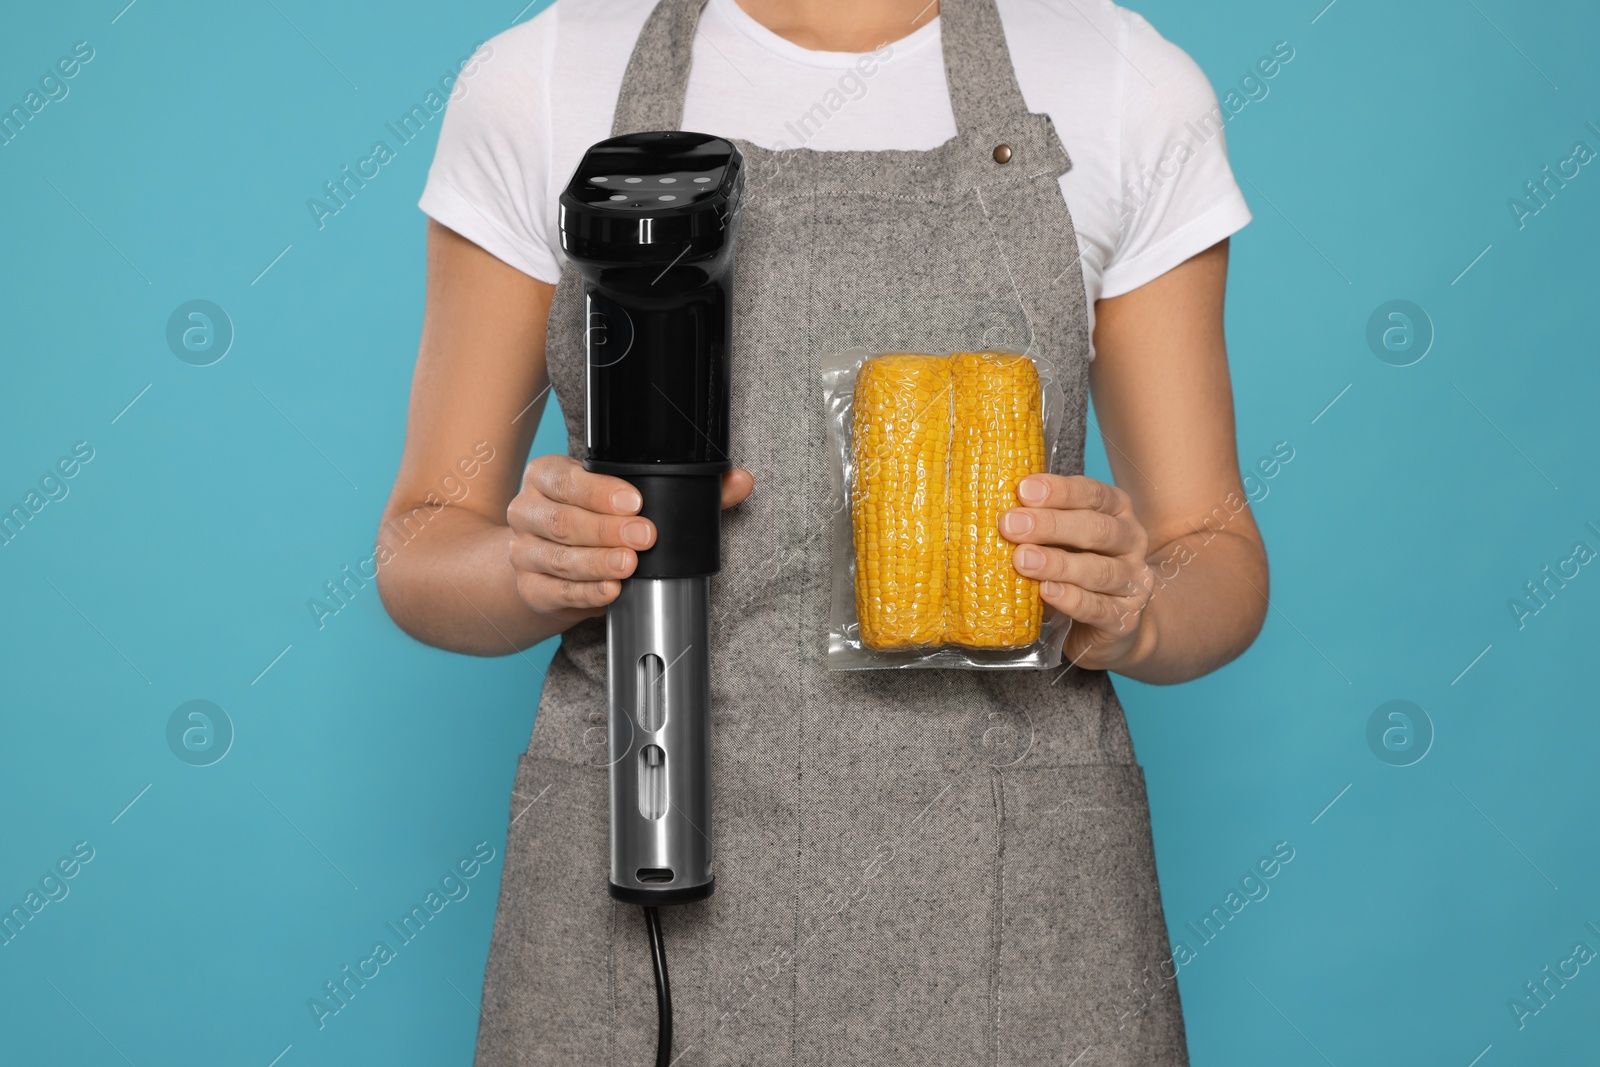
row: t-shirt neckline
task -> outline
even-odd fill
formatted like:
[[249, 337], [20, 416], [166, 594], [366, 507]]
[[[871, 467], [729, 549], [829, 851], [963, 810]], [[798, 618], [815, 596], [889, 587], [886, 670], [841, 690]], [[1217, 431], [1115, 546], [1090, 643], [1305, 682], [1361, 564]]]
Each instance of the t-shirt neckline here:
[[[727, 22], [762, 49], [792, 62], [815, 67], [840, 69], [854, 66], [864, 58], [876, 55], [873, 51], [859, 53], [808, 49], [783, 37], [762, 24], [749, 14], [734, 0], [707, 0], [706, 9]], [[886, 44], [901, 55], [920, 49], [939, 37], [940, 17], [936, 15], [931, 20], [905, 36]]]

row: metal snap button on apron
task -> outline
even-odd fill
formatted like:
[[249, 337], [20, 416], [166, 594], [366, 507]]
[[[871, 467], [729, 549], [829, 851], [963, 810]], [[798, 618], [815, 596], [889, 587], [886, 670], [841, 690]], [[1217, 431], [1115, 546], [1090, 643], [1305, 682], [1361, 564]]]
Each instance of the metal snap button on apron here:
[[[1184, 1030], [1151, 845], [1147, 797], [1121, 705], [1104, 671], [826, 670], [835, 535], [828, 425], [819, 382], [823, 358], [847, 350], [950, 352], [997, 344], [1029, 353], [1052, 370], [1068, 401], [1053, 474], [1082, 473], [1089, 370], [1088, 311], [1074, 228], [1058, 179], [1072, 164], [1047, 115], [1028, 111], [1013, 72], [995, 0], [942, 0], [938, 18], [956, 137], [927, 151], [771, 150], [734, 137], [748, 169], [735, 270], [728, 459], [754, 472], [755, 493], [721, 520], [723, 568], [711, 590], [715, 895], [659, 914], [669, 952], [679, 1067], [818, 1067], [848, 1062], [890, 1067], [945, 1063], [1030, 1067], [1092, 1060], [1096, 1067], [1187, 1067]], [[608, 898], [606, 749], [588, 716], [606, 709], [606, 621], [594, 617], [568, 628], [550, 662], [517, 792], [482, 1000], [476, 1067], [588, 1064], [643, 1067], [655, 1052], [656, 1021], [650, 949], [634, 908]], [[645, 21], [622, 80], [612, 134], [680, 129], [701, 0], [663, 0]], [[553, 296], [545, 357], [574, 456], [585, 448], [586, 315], [581, 274], [569, 265]]]

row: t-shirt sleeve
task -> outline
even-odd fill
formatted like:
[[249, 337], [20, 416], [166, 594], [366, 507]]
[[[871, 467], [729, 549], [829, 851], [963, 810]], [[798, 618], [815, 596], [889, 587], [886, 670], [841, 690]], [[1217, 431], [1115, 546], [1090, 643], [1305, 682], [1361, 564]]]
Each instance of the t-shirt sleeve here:
[[554, 8], [547, 8], [538, 15], [489, 40], [474, 55], [453, 86], [419, 207], [432, 219], [467, 238], [516, 269], [553, 285], [562, 273], [546, 213], [550, 178], [551, 112], [548, 78], [553, 58]]
[[1121, 110], [1119, 232], [1116, 247], [1105, 268], [1101, 297], [1117, 296], [1141, 286], [1242, 228], [1252, 217], [1228, 162], [1224, 128], [1226, 117], [1207, 78], [1197, 63], [1136, 13], [1126, 10], [1124, 105]]

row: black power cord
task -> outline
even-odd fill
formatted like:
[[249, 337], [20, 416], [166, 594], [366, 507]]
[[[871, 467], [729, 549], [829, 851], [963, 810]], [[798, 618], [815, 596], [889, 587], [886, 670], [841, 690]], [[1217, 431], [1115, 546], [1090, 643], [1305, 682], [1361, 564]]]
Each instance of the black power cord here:
[[670, 988], [663, 941], [657, 907], [644, 904], [643, 909], [652, 955], [658, 1013], [658, 1046], [655, 1067], [670, 1067], [672, 1039], [672, 1013]]

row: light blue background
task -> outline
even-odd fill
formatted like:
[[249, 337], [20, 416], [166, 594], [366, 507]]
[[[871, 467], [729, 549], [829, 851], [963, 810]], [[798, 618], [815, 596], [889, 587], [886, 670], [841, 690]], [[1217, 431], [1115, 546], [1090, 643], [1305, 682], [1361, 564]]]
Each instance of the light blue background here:
[[[439, 120], [319, 232], [304, 204], [474, 47], [518, 17], [514, 3], [324, 5], [295, 0], [212, 5], [101, 0], [14, 8], [0, 37], [0, 99], [7, 107], [79, 39], [97, 55], [0, 156], [5, 226], [0, 504], [9, 509], [79, 440], [96, 456], [0, 555], [4, 658], [0, 902], [9, 907], [80, 840], [96, 855], [0, 955], [0, 1059], [25, 1064], [468, 1064], [517, 754], [526, 744], [549, 646], [495, 661], [421, 648], [394, 628], [370, 584], [319, 631], [306, 604], [345, 565], [365, 559], [398, 458], [423, 296], [423, 218], [415, 208]], [[1520, 1031], [1506, 1004], [1581, 939], [1600, 950], [1595, 820], [1597, 567], [1586, 567], [1520, 630], [1506, 602], [1600, 524], [1595, 298], [1600, 289], [1600, 166], [1590, 165], [1520, 230], [1506, 201], [1600, 126], [1599, 15], [1591, 5], [1477, 1], [1187, 4], [1161, 0], [1139, 8], [1225, 91], [1283, 39], [1297, 55], [1227, 127], [1231, 155], [1256, 218], [1234, 241], [1228, 317], [1243, 465], [1287, 441], [1294, 452], [1256, 508], [1273, 560], [1273, 613], [1252, 651], [1212, 677], [1171, 690], [1120, 682], [1151, 789], [1164, 904], [1177, 938], [1281, 840], [1296, 856], [1180, 975], [1195, 1066], [1593, 1063], [1600, 1034], [1600, 966], [1587, 966]], [[306, 1002], [482, 840], [498, 858], [321, 1031]], [[177, 360], [163, 338], [173, 308], [200, 297], [225, 307], [238, 332], [227, 358], [202, 369]], [[1438, 335], [1422, 362], [1394, 368], [1367, 348], [1368, 315], [1393, 298], [1423, 306]], [[224, 760], [197, 769], [168, 750], [167, 719], [194, 698], [222, 705], [237, 733]], [[1437, 734], [1420, 763], [1391, 767], [1367, 746], [1368, 717], [1392, 698], [1423, 707]], [[557, 448], [553, 407], [534, 447]]]

